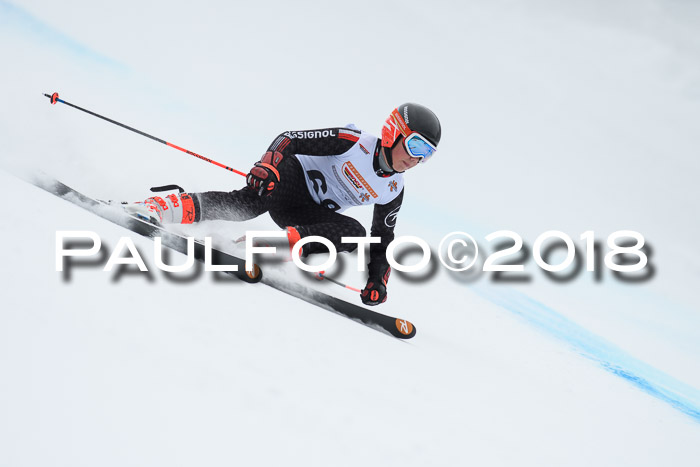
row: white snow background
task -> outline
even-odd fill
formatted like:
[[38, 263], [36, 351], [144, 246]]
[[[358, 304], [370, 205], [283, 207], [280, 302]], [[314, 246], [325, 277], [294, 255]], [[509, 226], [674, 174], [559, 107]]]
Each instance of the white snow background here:
[[[680, 0], [310, 2], [0, 1], [0, 146], [3, 199], [0, 334], [0, 466], [436, 465], [697, 466], [700, 455], [700, 268], [697, 261], [700, 127], [700, 3]], [[530, 247], [540, 233], [553, 229], [567, 232], [584, 252], [580, 234], [591, 229], [601, 243], [616, 230], [639, 230], [652, 248], [653, 278], [639, 283], [622, 282], [606, 269], [599, 280], [585, 269], [568, 282], [556, 282], [539, 271], [531, 256], [525, 265], [529, 283], [494, 283], [492, 273], [468, 280], [438, 265], [431, 276], [395, 273], [389, 282], [389, 300], [376, 311], [412, 320], [419, 331], [412, 341], [397, 340], [269, 289], [205, 274], [179, 283], [152, 268], [151, 275], [105, 273], [100, 266], [73, 268], [70, 280], [55, 270], [55, 231], [92, 230], [101, 236], [108, 253], [122, 235], [132, 237], [150, 267], [154, 265], [152, 243], [25, 183], [14, 174], [41, 169], [97, 199], [144, 200], [150, 186], [177, 183], [192, 191], [240, 189], [244, 178], [43, 97], [57, 90], [62, 98], [246, 172], [280, 131], [329, 127], [351, 123], [377, 135], [390, 110], [405, 101], [424, 103], [440, 116], [444, 135], [435, 159], [410, 171], [396, 234], [423, 236], [435, 250], [445, 233], [468, 231], [490, 252], [486, 234], [500, 229], [516, 230]], [[245, 225], [209, 222], [190, 230], [229, 239], [250, 228], [276, 228], [267, 215]], [[358, 287], [365, 283], [350, 255], [335, 276]], [[358, 297], [331, 284], [301, 278], [307, 284], [359, 304]], [[347, 212], [369, 225], [371, 209], [356, 208]]]

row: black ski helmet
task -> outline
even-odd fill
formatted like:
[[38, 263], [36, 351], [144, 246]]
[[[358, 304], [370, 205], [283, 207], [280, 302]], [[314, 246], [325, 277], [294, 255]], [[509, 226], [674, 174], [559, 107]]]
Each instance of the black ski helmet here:
[[432, 144], [437, 147], [441, 138], [441, 126], [438, 118], [431, 110], [426, 107], [419, 104], [411, 103], [406, 103], [396, 108], [386, 120], [382, 133], [382, 146], [392, 148], [399, 136], [403, 136], [407, 133], [414, 132], [420, 133], [424, 137]]
[[394, 109], [385, 122], [382, 131], [382, 136], [381, 145], [387, 158], [387, 162], [393, 166], [391, 151], [400, 140], [413, 132], [417, 132], [432, 144], [437, 147], [441, 138], [441, 126], [438, 118], [431, 110], [426, 107], [419, 104], [411, 103], [405, 103]]

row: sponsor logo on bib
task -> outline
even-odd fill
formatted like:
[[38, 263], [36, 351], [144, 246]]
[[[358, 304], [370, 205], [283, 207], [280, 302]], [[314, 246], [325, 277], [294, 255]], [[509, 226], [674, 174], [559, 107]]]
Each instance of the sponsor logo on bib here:
[[378, 195], [375, 191], [371, 186], [364, 178], [350, 161], [344, 163], [342, 167], [342, 171], [344, 175], [358, 192], [363, 188], [374, 198], [378, 198]]

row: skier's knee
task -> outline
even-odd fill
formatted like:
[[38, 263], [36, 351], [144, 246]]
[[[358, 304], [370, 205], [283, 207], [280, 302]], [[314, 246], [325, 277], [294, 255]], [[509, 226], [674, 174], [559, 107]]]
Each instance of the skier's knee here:
[[[367, 235], [366, 230], [358, 221], [357, 224], [352, 226], [342, 237], [364, 237]], [[357, 243], [343, 243], [336, 249], [343, 252], [352, 252], [356, 250], [358, 245]]]

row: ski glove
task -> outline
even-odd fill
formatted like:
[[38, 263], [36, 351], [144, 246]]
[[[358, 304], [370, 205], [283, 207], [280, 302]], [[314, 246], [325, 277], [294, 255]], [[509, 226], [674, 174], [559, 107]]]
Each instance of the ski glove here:
[[371, 277], [369, 278], [365, 288], [361, 292], [361, 299], [364, 304], [372, 306], [381, 304], [386, 301], [388, 296], [386, 287], [391, 270], [391, 268], [388, 268], [383, 276], [375, 278]]
[[254, 167], [251, 169], [246, 178], [247, 184], [250, 188], [256, 191], [259, 196], [265, 196], [271, 193], [280, 181], [280, 175], [278, 166], [284, 157], [281, 153], [277, 152], [267, 151], [263, 156], [260, 161], [255, 163]]

